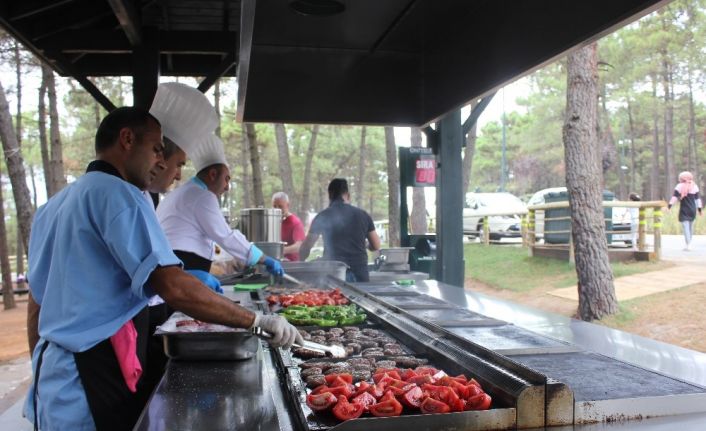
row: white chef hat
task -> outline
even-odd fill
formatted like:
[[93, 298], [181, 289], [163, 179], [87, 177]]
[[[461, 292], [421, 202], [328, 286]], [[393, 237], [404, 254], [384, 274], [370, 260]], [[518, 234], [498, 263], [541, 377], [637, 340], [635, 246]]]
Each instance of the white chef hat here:
[[192, 161], [196, 172], [198, 172], [207, 167], [214, 164], [221, 164], [228, 165], [225, 154], [224, 145], [221, 139], [212, 133], [203, 139], [195, 144], [190, 153], [186, 153]]
[[159, 85], [149, 112], [161, 123], [163, 135], [170, 139], [178, 146], [188, 154], [205, 136], [214, 132], [218, 125], [218, 117], [214, 108], [204, 94], [197, 89], [181, 83], [171, 82]]

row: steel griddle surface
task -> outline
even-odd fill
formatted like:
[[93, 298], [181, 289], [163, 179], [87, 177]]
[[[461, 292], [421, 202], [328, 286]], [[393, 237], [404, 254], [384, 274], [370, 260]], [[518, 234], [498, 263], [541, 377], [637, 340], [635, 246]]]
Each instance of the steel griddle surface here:
[[431, 297], [427, 295], [420, 295], [416, 296], [392, 296], [380, 298], [384, 301], [390, 304], [404, 309], [433, 308], [458, 308], [453, 305], [442, 300]]
[[535, 333], [518, 327], [513, 325], [483, 327], [479, 326], [459, 327], [448, 327], [447, 330], [477, 344], [497, 352], [508, 354], [508, 351], [515, 351], [509, 353], [517, 353], [522, 350], [535, 350], [528, 353], [538, 353], [536, 350], [550, 351], [555, 350], [566, 351], [567, 349], [576, 350], [571, 345]]
[[575, 401], [592, 401], [655, 396], [677, 395], [706, 392], [706, 390], [620, 361], [596, 354], [587, 352], [538, 355], [521, 355], [511, 356], [512, 359], [534, 369], [566, 384], [574, 391]]
[[376, 296], [417, 296], [421, 295], [420, 293], [410, 289], [410, 288], [399, 286], [392, 284], [372, 284], [368, 285], [362, 284], [360, 285], [355, 285], [358, 289]]

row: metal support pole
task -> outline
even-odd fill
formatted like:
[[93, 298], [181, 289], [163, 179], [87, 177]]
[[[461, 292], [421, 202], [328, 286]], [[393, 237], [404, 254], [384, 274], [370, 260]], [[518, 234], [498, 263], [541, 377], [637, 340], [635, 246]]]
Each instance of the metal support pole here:
[[463, 143], [461, 112], [457, 110], [446, 115], [437, 124], [437, 170], [436, 195], [437, 203], [436, 207], [437, 217], [437, 280], [455, 286], [464, 287], [464, 273], [462, 213], [463, 194], [462, 189], [462, 162], [461, 151]]
[[135, 47], [132, 55], [133, 69], [133, 105], [148, 109], [150, 107], [158, 86], [160, 74], [159, 33], [156, 27], [146, 27], [142, 29], [142, 44]]
[[483, 220], [483, 242], [485, 245], [489, 245], [490, 243], [489, 222], [489, 217], [485, 217]]

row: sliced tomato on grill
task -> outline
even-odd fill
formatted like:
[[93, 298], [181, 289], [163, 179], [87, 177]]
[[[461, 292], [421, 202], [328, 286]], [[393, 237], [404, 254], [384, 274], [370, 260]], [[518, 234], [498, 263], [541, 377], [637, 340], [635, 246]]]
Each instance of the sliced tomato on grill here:
[[399, 416], [401, 413], [403, 408], [400, 402], [396, 400], [393, 395], [393, 398], [385, 400], [373, 405], [369, 409], [370, 413], [374, 416], [378, 417], [382, 417]]
[[377, 399], [371, 394], [367, 392], [362, 393], [353, 397], [351, 401], [359, 404], [363, 405], [366, 411], [369, 410], [369, 407], [377, 403]]
[[477, 382], [474, 378], [470, 378], [472, 379], [468, 380], [466, 384], [469, 385], [474, 385], [481, 389], [482, 391], [482, 387], [479, 382]]
[[402, 378], [396, 369], [377, 369], [373, 375], [373, 381], [378, 384], [380, 380], [386, 376], [384, 375], [386, 375], [394, 379], [400, 380]]
[[465, 386], [466, 390], [466, 394], [465, 398], [467, 399], [480, 394], [484, 393], [482, 389], [479, 386], [471, 384], [469, 384]]
[[372, 384], [374, 385], [370, 385], [367, 391], [377, 399], [379, 399], [383, 397], [384, 393], [384, 389], [376, 384]]
[[434, 380], [431, 376], [431, 375], [426, 374], [424, 375], [419, 375], [412, 377], [410, 377], [407, 381], [418, 385], [421, 386], [425, 384], [433, 384]]
[[392, 391], [395, 396], [399, 396], [404, 394], [412, 388], [418, 386], [415, 384], [410, 382], [406, 382], [402, 380], [392, 379], [385, 387], [386, 390]]
[[332, 393], [333, 394], [337, 397], [341, 396], [342, 395], [348, 398], [352, 395], [354, 391], [353, 390], [354, 386], [352, 385], [344, 385], [346, 386], [329, 387], [328, 392]]
[[342, 421], [353, 419], [360, 417], [365, 410], [365, 408], [362, 404], [356, 403], [350, 403], [345, 396], [339, 396], [336, 404], [332, 410], [333, 413], [336, 418]]
[[329, 392], [325, 392], [318, 394], [310, 394], [307, 396], [306, 403], [313, 411], [321, 411], [328, 410], [332, 406], [337, 403], [338, 400], [335, 395]]
[[325, 380], [328, 385], [332, 387], [347, 384], [353, 384], [353, 375], [346, 373], [342, 373], [340, 374], [330, 374], [325, 376]]
[[422, 375], [428, 375], [432, 376], [438, 373], [440, 371], [437, 369], [432, 367], [426, 366], [419, 366], [414, 370], [417, 374]]
[[423, 392], [421, 388], [415, 385], [398, 399], [406, 406], [412, 408], [419, 408], [424, 398]]
[[443, 402], [449, 406], [454, 411], [463, 411], [465, 407], [464, 401], [458, 396], [454, 390], [447, 386], [441, 386], [426, 384], [422, 386], [423, 391], [430, 397]]
[[430, 397], [428, 397], [421, 402], [420, 408], [421, 412], [425, 414], [429, 414], [446, 413], [451, 411], [451, 408], [447, 404], [443, 402]]
[[366, 392], [368, 392], [368, 389], [373, 385], [371, 385], [365, 381], [361, 381], [355, 385], [355, 391], [353, 395], [354, 397]]
[[399, 370], [399, 372], [401, 379], [407, 381], [412, 378], [418, 376], [418, 375], [413, 369], [409, 368], [407, 369]]
[[492, 398], [487, 393], [482, 393], [469, 398], [466, 402], [465, 410], [485, 410], [489, 409], [492, 402]]

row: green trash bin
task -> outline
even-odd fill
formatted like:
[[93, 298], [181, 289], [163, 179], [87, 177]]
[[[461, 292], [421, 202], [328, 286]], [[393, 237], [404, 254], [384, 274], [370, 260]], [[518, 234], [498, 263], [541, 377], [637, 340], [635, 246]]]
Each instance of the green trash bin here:
[[[552, 218], [566, 217], [570, 216], [570, 208], [558, 208], [556, 209], [548, 209], [545, 211], [544, 234], [544, 242], [551, 244], [565, 244], [569, 243], [569, 233], [546, 233], [549, 231], [570, 231], [571, 227], [571, 221], [567, 219], [565, 220], [546, 220]], [[545, 195], [545, 203], [568, 201], [568, 191], [562, 191], [560, 192], [550, 192]], [[606, 231], [611, 231], [613, 227], [612, 220], [612, 207], [605, 207], [604, 210], [605, 225]], [[603, 201], [611, 201], [615, 199], [614, 193], [607, 190], [603, 192]], [[608, 245], [612, 240], [612, 234], [608, 233], [606, 234]]]

